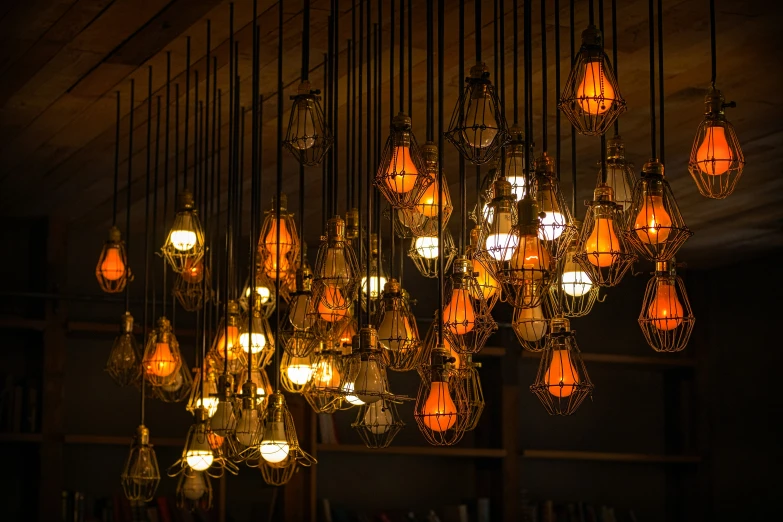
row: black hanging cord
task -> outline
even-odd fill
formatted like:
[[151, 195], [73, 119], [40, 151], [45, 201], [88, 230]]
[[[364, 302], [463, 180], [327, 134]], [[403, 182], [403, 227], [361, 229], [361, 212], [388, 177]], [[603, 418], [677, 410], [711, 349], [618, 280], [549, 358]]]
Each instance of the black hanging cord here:
[[[356, 132], [357, 142], [357, 159], [358, 171], [362, 171], [363, 149], [363, 131], [362, 120], [363, 105], [362, 86], [364, 62], [364, 48], [365, 44], [364, 35], [364, 8], [365, 0], [359, 0], [359, 19], [358, 23], [359, 35], [357, 42], [358, 52], [358, 67], [356, 96], [355, 97], [358, 101], [358, 109], [356, 113], [357, 126], [358, 132]], [[357, 177], [357, 206], [362, 217], [362, 206], [363, 184], [364, 176], [360, 173]], [[362, 327], [364, 319], [361, 306], [361, 299], [357, 299], [355, 305], [355, 315], [357, 319], [357, 324], [359, 331]], [[356, 243], [358, 252], [359, 260], [361, 262], [361, 251], [364, 236], [362, 224], [359, 223]]]
[[302, 81], [307, 81], [309, 78], [309, 58], [310, 36], [310, 22], [311, 0], [304, 0], [303, 19], [303, 31], [302, 44], [303, 48], [302, 53], [302, 60], [301, 73]]
[[353, 69], [352, 46], [352, 40], [348, 38], [346, 52], [346, 101], [345, 108], [346, 120], [345, 131], [346, 153], [345, 163], [346, 181], [346, 209], [350, 209], [353, 207], [352, 194], [352, 172], [353, 156], [351, 128], [352, 122], [351, 112], [352, 86], [352, 73]]
[[334, 27], [333, 34], [333, 61], [332, 59], [333, 71], [331, 76], [332, 82], [332, 119], [331, 128], [335, 129], [334, 136], [334, 143], [330, 150], [333, 160], [333, 202], [332, 206], [335, 214], [338, 214], [339, 160], [340, 147], [338, 142], [339, 116], [339, 84], [338, 80], [339, 76], [339, 15], [340, 11], [339, 4], [339, 0], [335, 0], [335, 15], [333, 18]]
[[[158, 245], [157, 234], [157, 229], [158, 223], [157, 218], [158, 196], [159, 169], [160, 147], [160, 128], [161, 120], [160, 116], [161, 104], [161, 99], [159, 95], [156, 98], [156, 121], [155, 140], [153, 188], [154, 193], [153, 198], [152, 236], [152, 245]], [[152, 274], [152, 316], [157, 318], [156, 309], [156, 269], [153, 263]], [[162, 313], [165, 315], [165, 306]]]
[[665, 163], [665, 143], [664, 134], [665, 130], [664, 91], [664, 54], [663, 31], [663, 7], [662, 0], [658, 0], [658, 70], [659, 92], [659, 144], [659, 158], [662, 163]]
[[482, 59], [482, 49], [481, 30], [482, 26], [481, 15], [481, 0], [474, 0], [474, 11], [475, 33], [475, 53], [476, 63], [480, 63]]
[[395, 25], [395, 15], [396, 11], [395, 4], [395, 0], [390, 0], [390, 29], [389, 66], [390, 78], [389, 85], [390, 123], [395, 114], [394, 113], [395, 92], [394, 83], [395, 59], [395, 36], [396, 32]]
[[[127, 164], [128, 164], [127, 178], [126, 197], [126, 256], [129, 256], [130, 231], [131, 219], [131, 198], [132, 176], [133, 142], [135, 83], [133, 79], [130, 80], [130, 101], [129, 124], [129, 129], [128, 142], [129, 148]], [[130, 295], [129, 291], [131, 285], [126, 284], [125, 289], [125, 304], [126, 312], [129, 312], [130, 304]]]
[[[556, 93], [559, 94], [561, 89], [561, 53], [560, 30], [560, 0], [555, 0], [554, 4], [555, 18], [554, 16], [555, 32], [555, 75]], [[561, 159], [561, 111], [556, 110], [555, 126], [556, 142], [555, 156], [556, 172], [559, 180], [560, 175]]]
[[113, 185], [113, 195], [112, 218], [112, 226], [116, 226], [117, 216], [118, 189], [119, 171], [119, 151], [121, 108], [120, 92], [116, 91], [116, 117], [115, 140], [114, 176]]
[[541, 66], [542, 76], [542, 150], [545, 154], [548, 150], [548, 128], [547, 107], [548, 99], [547, 56], [547, 42], [546, 19], [546, 0], [541, 0], [541, 50], [542, 62]]
[[[152, 86], [152, 67], [148, 67], [148, 97], [147, 102], [148, 106], [147, 123], [145, 190], [145, 248], [144, 252], [145, 264], [144, 272], [145, 284], [145, 302], [143, 318], [144, 328], [144, 338], [146, 343], [149, 324], [149, 305], [150, 259], [149, 253], [151, 240], [149, 208], [150, 206], [150, 184], [151, 170], [150, 166], [151, 122]], [[145, 419], [145, 384], [146, 378], [143, 376], [141, 380], [141, 395], [140, 397], [141, 423], [143, 426]]]
[[[366, 83], [367, 97], [367, 125], [366, 130], [368, 151], [367, 156], [366, 172], [372, 172], [372, 115], [371, 105], [372, 79], [371, 67], [370, 67], [372, 47], [371, 43], [373, 38], [371, 16], [372, 5], [368, 1], [367, 10], [366, 26], [367, 34], [367, 79]], [[366, 188], [367, 208], [366, 218], [367, 234], [366, 243], [367, 266], [367, 291], [366, 323], [369, 327], [371, 323], [369, 300], [369, 287], [371, 279], [370, 262], [370, 241], [372, 230], [373, 207], [372, 188], [372, 184], [368, 181]], [[403, 41], [402, 29], [404, 25], [402, 13], [405, 11], [401, 11], [401, 46]], [[401, 10], [404, 10], [404, 0], [401, 0]], [[403, 79], [401, 76], [401, 91], [404, 91], [403, 86]], [[402, 63], [402, 51], [401, 53], [401, 65]]]
[[519, 67], [518, 60], [519, 56], [518, 47], [518, 0], [513, 0], [513, 65], [512, 70], [513, 92], [513, 111], [514, 125], [518, 125], [519, 108], [518, 105], [518, 71]]
[[[166, 87], [165, 94], [166, 98], [165, 103], [166, 107], [165, 112], [165, 127], [164, 150], [164, 175], [163, 198], [163, 212], [162, 221], [165, 235], [165, 227], [168, 220], [168, 194], [169, 172], [170, 130], [170, 94], [171, 66], [171, 52], [167, 50], [166, 57]], [[168, 290], [167, 281], [167, 263], [165, 258], [161, 260], [162, 266], [163, 288], [163, 294], [162, 311], [163, 315], [167, 315], [167, 294]]]
[[[532, 56], [531, 48], [532, 44], [531, 29], [531, 2], [527, 0], [524, 4], [524, 39], [525, 39], [523, 60], [524, 76], [525, 117], [524, 130], [527, 144], [532, 140], [531, 130], [532, 110], [531, 96], [532, 84], [531, 80], [532, 70], [531, 64]], [[527, 149], [524, 155], [525, 166], [526, 186], [531, 188], [532, 176], [530, 169], [530, 147], [526, 147]]]
[[444, 138], [443, 111], [444, 95], [444, 79], [445, 25], [444, 21], [445, 17], [444, 0], [438, 0], [438, 169], [437, 180], [439, 193], [438, 204], [438, 253], [439, 271], [438, 314], [437, 346], [443, 346], [443, 316], [445, 281], [445, 252], [443, 240], [443, 175], [442, 168], [443, 162]]
[[[601, 179], [602, 183], [606, 183], [607, 179], [606, 162], [606, 138], [605, 134], [601, 134], [600, 139], [600, 152], [601, 174]], [[599, 29], [602, 35], [604, 32], [604, 0], [599, 0], [598, 4], [599, 16]]]
[[[283, 4], [281, 1], [278, 5], [278, 56], [277, 73], [278, 79], [277, 114], [277, 137], [283, 136], [283, 99], [282, 94], [284, 90], [283, 75]], [[281, 213], [281, 204], [283, 169], [282, 160], [283, 152], [281, 139], [276, 139], [277, 149], [276, 153], [277, 163], [276, 194], [276, 216], [279, 220]], [[277, 262], [276, 285], [276, 293], [275, 297], [276, 303], [276, 339], [279, 338], [280, 328], [280, 248], [276, 248]], [[280, 348], [275, 345], [276, 390], [279, 390], [281, 377], [280, 366]], [[276, 244], [280, 245], [281, 226], [276, 226]]]
[[716, 49], [717, 45], [716, 40], [716, 17], [715, 0], [710, 0], [710, 32], [711, 54], [711, 87], [715, 87], [717, 72], [717, 53]]
[[[498, 79], [498, 83], [500, 94], [500, 98], [501, 106], [505, 108], [506, 97], [505, 96], [506, 92], [505, 75], [505, 31], [505, 5], [504, 0], [499, 0], [500, 20], [499, 35], [500, 39], [499, 44], [500, 72]], [[497, 19], [495, 23], [497, 24]]]
[[405, 85], [405, 55], [404, 51], [405, 43], [405, 0], [400, 0], [400, 38], [399, 47], [400, 51], [399, 70], [399, 87], [400, 91], [399, 96], [400, 113], [404, 111]]
[[657, 158], [656, 135], [656, 124], [655, 83], [655, 33], [654, 0], [648, 0], [649, 32], [649, 69], [650, 75], [649, 79], [650, 83], [650, 101], [651, 155], [651, 159]]
[[594, 25], [594, 2], [593, 0], [589, 0], [588, 4], [589, 14], [589, 25]]
[[[434, 68], [433, 64], [434, 60], [433, 55], [434, 48], [433, 35], [434, 31], [433, 14], [433, 0], [427, 0], [427, 50], [426, 65], [427, 69], [426, 88], [426, 137], [427, 141], [434, 141]], [[460, 5], [463, 6], [464, 0], [460, 0]]]
[[413, 17], [412, 0], [408, 0], [408, 74], [407, 78], [408, 84], [408, 114], [412, 116], [413, 110], [412, 103], [413, 97], [412, 93], [413, 83], [413, 67], [412, 62], [413, 36], [413, 32], [412, 28], [413, 24]]
[[189, 121], [190, 82], [191, 48], [191, 39], [189, 35], [186, 39], [186, 61], [185, 94], [184, 129], [184, 141], [183, 156], [184, 160], [183, 181], [183, 188], [187, 188], [188, 184], [188, 155]]
[[[619, 83], [618, 60], [618, 43], [617, 20], [617, 0], [611, 0], [611, 16], [612, 38], [612, 59], [614, 68], [615, 78]], [[616, 118], [614, 124], [614, 130], [615, 136], [619, 136], [619, 118]]]
[[[576, 148], [576, 133], [575, 128], [571, 125], [571, 166], [572, 188], [572, 215], [576, 217], [577, 193], [577, 183]], [[569, 21], [571, 29], [570, 34], [570, 53], [572, 68], [575, 61], [576, 56], [575, 49], [575, 5], [574, 0], [570, 0], [569, 5]]]

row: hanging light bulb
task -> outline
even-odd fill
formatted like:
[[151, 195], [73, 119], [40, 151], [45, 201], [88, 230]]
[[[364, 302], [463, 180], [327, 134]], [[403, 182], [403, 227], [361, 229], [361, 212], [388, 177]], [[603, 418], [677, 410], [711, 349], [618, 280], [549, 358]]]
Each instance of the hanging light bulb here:
[[626, 111], [626, 103], [621, 94], [609, 59], [603, 50], [603, 41], [601, 32], [591, 23], [582, 34], [582, 45], [575, 59], [559, 101], [558, 107], [566, 116], [580, 134], [592, 136], [604, 134], [622, 112]]
[[186, 439], [184, 454], [185, 461], [189, 467], [195, 471], [204, 471], [211, 467], [214, 460], [214, 454], [208, 438], [208, 431], [206, 423], [206, 412], [203, 408], [196, 411], [196, 422], [189, 430]]
[[212, 496], [212, 490], [207, 473], [192, 470], [186, 471], [182, 474], [178, 488], [178, 507], [184, 507], [191, 502], [197, 502], [206, 496], [207, 498], [207, 509], [211, 508]]
[[[615, 220], [617, 213], [615, 212], [616, 206], [612, 205], [598, 205], [594, 214], [595, 218], [593, 224], [592, 230], [585, 241], [583, 249], [589, 262], [597, 267], [603, 268], [608, 267], [616, 261], [616, 254], [623, 253], [623, 246], [619, 239]], [[606, 185], [599, 185], [594, 192], [594, 201], [613, 202], [613, 193], [611, 188]], [[572, 286], [572, 291], [577, 290]], [[574, 293], [566, 292], [573, 296]], [[564, 271], [564, 283], [566, 282]]]
[[225, 437], [234, 431], [236, 424], [233, 401], [231, 399], [231, 391], [232, 385], [230, 375], [222, 374], [218, 377], [218, 382], [217, 386], [218, 392], [218, 402], [215, 413], [212, 416], [210, 425], [213, 432], [220, 437]]
[[[359, 347], [349, 358], [348, 369], [344, 375], [345, 379], [342, 386], [345, 391], [352, 392], [350, 396], [359, 400], [345, 399], [355, 405], [368, 404], [381, 400], [385, 395], [389, 394], [386, 372], [382, 361], [383, 357], [378, 350], [378, 334], [374, 327], [366, 327], [361, 329], [354, 345]], [[346, 386], [347, 382], [351, 386]]]
[[654, 276], [648, 283], [638, 322], [649, 345], [658, 352], [674, 352], [681, 351], [686, 347], [693, 329], [695, 320], [682, 279], [676, 275], [675, 264], [673, 259], [671, 262], [657, 262]]
[[525, 162], [525, 142], [522, 129], [519, 126], [515, 125], [509, 129], [511, 140], [506, 146], [504, 150], [503, 167], [502, 174], [511, 185], [511, 190], [517, 202], [527, 193], [527, 190], [524, 164]]
[[198, 386], [193, 386], [193, 397], [190, 402], [192, 406], [190, 409], [195, 412], [196, 408], [204, 408], [207, 417], [212, 417], [216, 412], [218, 404], [216, 376], [214, 370], [206, 369], [206, 366], [202, 371], [203, 377], [199, 376], [200, 387], [203, 387], [203, 398], [201, 391]]
[[239, 343], [245, 353], [251, 353], [255, 356], [263, 351], [265, 355], [258, 359], [264, 365], [275, 350], [274, 343], [274, 337], [271, 332], [271, 328], [267, 320], [262, 314], [262, 310], [259, 296], [253, 308], [251, 317], [241, 326], [239, 336]]
[[153, 448], [149, 441], [149, 430], [143, 424], [137, 427], [136, 434], [131, 444], [130, 451], [121, 475], [121, 480], [125, 496], [128, 500], [148, 502], [153, 499], [160, 481], [160, 474], [156, 456]]
[[304, 81], [299, 85], [296, 96], [291, 97], [294, 101], [287, 131], [283, 144], [297, 159], [303, 166], [315, 166], [320, 164], [333, 143], [333, 136], [326, 125], [322, 109], [320, 105], [320, 91], [312, 89], [309, 81]]
[[[318, 311], [324, 320], [333, 322], [347, 316], [347, 310], [355, 299], [358, 292], [361, 279], [359, 266], [354, 249], [345, 239], [345, 223], [340, 216], [334, 216], [327, 223], [327, 240], [320, 246], [315, 265], [313, 284], [313, 298], [318, 300]], [[329, 315], [337, 318], [330, 320]]]
[[466, 427], [465, 390], [454, 377], [453, 362], [449, 357], [446, 349], [442, 344], [432, 350], [430, 361], [424, 364], [421, 372], [422, 380], [414, 411], [414, 415], [420, 430], [429, 443], [436, 445], [451, 445], [456, 443], [461, 439]]
[[105, 367], [106, 371], [118, 385], [123, 386], [137, 383], [141, 375], [142, 368], [141, 363], [141, 355], [133, 333], [134, 324], [133, 318], [129, 312], [125, 312], [122, 318], [122, 325], [121, 332], [115, 339]]
[[162, 317], [158, 320], [157, 327], [150, 332], [145, 350], [144, 358], [142, 362], [146, 377], [153, 386], [159, 386], [169, 384], [181, 366], [181, 359], [178, 342], [171, 329], [171, 324], [167, 318]]
[[237, 453], [236, 457], [240, 460], [257, 459], [258, 457], [256, 449], [260, 442], [262, 431], [262, 427], [257, 406], [256, 396], [257, 386], [252, 380], [244, 382], [242, 386], [241, 403], [241, 407], [236, 425], [235, 432], [236, 439], [242, 448]]
[[[584, 296], [592, 290], [593, 284], [589, 276], [573, 258], [573, 250], [571, 256], [567, 255], [564, 263], [560, 280], [560, 284], [562, 291], [571, 296], [576, 297]], [[591, 235], [587, 245], [591, 245], [593, 240], [593, 233]], [[586, 245], [586, 251], [589, 251], [590, 247]], [[598, 243], [597, 237], [595, 243]]]
[[121, 233], [117, 227], [112, 226], [109, 231], [109, 239], [105, 242], [97, 263], [95, 273], [99, 284], [104, 292], [111, 293], [118, 293], [124, 290], [127, 283], [130, 277], [130, 271], [127, 266], [127, 256], [124, 243], [121, 238]]
[[512, 187], [506, 178], [500, 177], [493, 183], [494, 197], [490, 204], [492, 219], [484, 234], [484, 242], [486, 253], [496, 261], [505, 262], [510, 260], [518, 244], [519, 238], [512, 233], [512, 229], [515, 223], [512, 214], [514, 196], [511, 191]]
[[647, 317], [653, 320], [653, 325], [659, 330], [671, 330], [682, 324], [683, 309], [682, 305], [677, 297], [677, 293], [672, 281], [664, 279], [657, 280], [655, 295], [647, 310]]
[[451, 396], [447, 382], [433, 381], [431, 385], [430, 393], [426, 400], [421, 412], [424, 417], [423, 421], [429, 429], [440, 432], [445, 431], [453, 427], [457, 420], [457, 408]]
[[369, 251], [370, 259], [370, 272], [369, 283], [367, 275], [362, 276], [361, 284], [362, 290], [362, 303], [365, 308], [367, 306], [368, 290], [369, 286], [369, 299], [374, 300], [378, 299], [381, 290], [385, 285], [387, 280], [384, 273], [380, 257], [379, 246], [379, 239], [377, 233], [370, 233], [370, 247]]
[[261, 231], [258, 247], [259, 255], [262, 260], [265, 273], [272, 281], [287, 276], [292, 267], [292, 263], [298, 259], [299, 255], [300, 243], [293, 214], [287, 211], [287, 194], [281, 194], [280, 201], [280, 212], [278, 216], [276, 198], [273, 198], [271, 209], [267, 211]]
[[434, 259], [439, 257], [439, 245], [437, 236], [422, 236], [416, 238], [414, 242], [416, 252], [422, 257], [426, 259]]
[[227, 304], [227, 315], [220, 321], [212, 348], [212, 352], [220, 359], [227, 359], [233, 368], [243, 363], [243, 349], [240, 339], [240, 329], [241, 317], [238, 303], [233, 300], [229, 300]]
[[390, 369], [398, 371], [406, 371], [414, 368], [420, 345], [416, 321], [402, 293], [402, 289], [397, 279], [391, 279], [384, 287], [383, 298], [372, 322], [377, 329], [378, 343], [383, 350]]
[[284, 352], [281, 364], [281, 372], [283, 372], [286, 381], [292, 385], [286, 388], [287, 390], [296, 393], [301, 392], [301, 387], [305, 386], [311, 379], [315, 371], [315, 368], [312, 362], [312, 356], [300, 357], [291, 356], [288, 352]]
[[556, 172], [554, 159], [545, 152], [535, 160], [535, 192], [539, 210], [543, 213], [539, 234], [539, 238], [550, 242], [557, 242], [557, 247], [551, 249], [556, 258], [560, 258], [565, 248], [560, 245], [565, 245], [575, 236], [576, 232], [570, 212], [560, 190]]
[[463, 335], [471, 331], [475, 324], [476, 315], [473, 307], [468, 289], [458, 288], [453, 288], [449, 302], [444, 310], [444, 322], [454, 335]]
[[512, 325], [515, 331], [520, 338], [529, 343], [534, 343], [543, 339], [547, 332], [548, 326], [548, 321], [544, 316], [542, 304], [531, 308], [514, 308], [514, 317]]
[[188, 261], [193, 265], [202, 258], [204, 253], [204, 236], [202, 227], [196, 210], [192, 192], [186, 189], [179, 194], [179, 208], [165, 243], [162, 248], [163, 253], [175, 273], [182, 273]]
[[386, 405], [385, 401], [377, 401], [367, 406], [364, 412], [363, 420], [373, 434], [378, 435], [386, 433], [393, 425], [394, 419], [390, 408]]
[[400, 209], [409, 209], [414, 207], [420, 199], [422, 195], [434, 181], [432, 174], [426, 171], [422, 157], [411, 126], [411, 118], [402, 112], [393, 118], [389, 137], [386, 142], [374, 183], [393, 208]]
[[622, 207], [623, 214], [627, 216], [627, 212], [631, 205], [633, 197], [633, 191], [636, 178], [633, 164], [627, 161], [625, 157], [625, 146], [623, 140], [618, 134], [607, 140], [605, 165], [606, 173], [605, 177], [599, 161], [598, 179], [597, 184], [603, 183], [605, 178], [605, 184], [613, 189], [614, 201]]

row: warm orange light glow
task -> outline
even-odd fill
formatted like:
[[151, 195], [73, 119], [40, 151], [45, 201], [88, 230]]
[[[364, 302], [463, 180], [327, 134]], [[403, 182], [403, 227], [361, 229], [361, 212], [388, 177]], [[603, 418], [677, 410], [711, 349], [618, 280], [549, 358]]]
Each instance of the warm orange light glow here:
[[591, 61], [586, 64], [584, 77], [576, 92], [577, 98], [582, 110], [592, 115], [598, 115], [607, 111], [614, 104], [615, 93], [611, 84], [604, 75], [602, 61]]
[[[278, 269], [277, 259], [276, 255], [271, 255], [265, 260], [264, 265], [265, 272], [267, 276], [273, 279], [277, 278]], [[289, 271], [290, 267], [290, 263], [286, 257], [280, 256], [280, 269], [279, 271], [282, 277]]]
[[448, 304], [444, 310], [444, 321], [451, 332], [457, 335], [463, 335], [469, 332], [474, 328], [475, 318], [475, 313], [468, 290], [460, 288], [454, 288], [452, 292], [451, 298]]
[[319, 300], [318, 305], [318, 312], [322, 320], [330, 322], [337, 322], [348, 316], [349, 312], [348, 307], [348, 303], [338, 287], [332, 286], [325, 286], [323, 294]]
[[434, 431], [441, 432], [446, 431], [454, 425], [457, 419], [457, 410], [448, 388], [448, 383], [436, 381], [431, 383], [430, 392], [421, 410], [424, 424], [430, 429]]
[[614, 257], [611, 253], [621, 253], [619, 240], [615, 233], [613, 220], [609, 218], [598, 218], [595, 222], [593, 229], [590, 235], [586, 240], [584, 250], [590, 263], [599, 267], [608, 267], [613, 263]]
[[454, 358], [456, 360], [452, 363], [455, 368], [460, 368], [462, 359], [459, 353], [454, 349], [453, 345], [449, 339], [444, 336], [442, 340], [444, 345], [449, 352], [449, 356]]
[[678, 298], [675, 286], [671, 281], [665, 280], [657, 281], [656, 294], [647, 311], [648, 318], [653, 319], [653, 324], [657, 329], [666, 331], [674, 329], [682, 323], [683, 312], [683, 308]]
[[238, 326], [230, 325], [225, 328], [222, 328], [217, 345], [217, 353], [221, 358], [225, 356], [226, 344], [226, 338], [228, 333], [228, 360], [233, 360], [240, 354], [239, 330]]
[[438, 182], [433, 182], [424, 192], [420, 198], [416, 208], [421, 215], [431, 218], [437, 217], [438, 213], [439, 200], [440, 194]]
[[473, 271], [476, 279], [485, 299], [488, 300], [498, 291], [499, 286], [497, 281], [487, 269], [476, 259], [472, 260]]
[[270, 228], [264, 239], [264, 244], [273, 259], [275, 258], [277, 253], [277, 235], [278, 223], [280, 228], [280, 257], [283, 258], [291, 251], [291, 246], [293, 242], [293, 237], [289, 230], [285, 219], [279, 218], [281, 219], [274, 219]]
[[387, 177], [385, 181], [386, 186], [391, 190], [398, 193], [405, 193], [411, 191], [415, 186], [418, 174], [418, 170], [415, 166], [410, 153], [410, 147], [406, 145], [399, 145], [396, 150], [394, 157], [387, 169]]
[[312, 377], [314, 385], [317, 389], [328, 388], [339, 388], [340, 384], [341, 376], [338, 370], [331, 360], [321, 360], [316, 365], [316, 367]]
[[550, 364], [545, 376], [545, 382], [547, 383], [549, 392], [556, 397], [563, 398], [570, 396], [579, 382], [578, 375], [573, 367], [570, 358], [569, 350], [554, 350]]
[[183, 279], [189, 282], [194, 283], [198, 283], [202, 281], [203, 275], [203, 264], [200, 260], [194, 263], [191, 258], [187, 258], [185, 262], [184, 267], [182, 274]]
[[551, 266], [551, 257], [547, 249], [542, 247], [536, 235], [526, 235], [521, 237], [519, 242], [510, 260], [511, 268], [516, 271], [520, 271], [524, 270], [524, 273], [517, 273], [516, 277], [521, 279], [530, 280], [537, 280], [543, 278], [544, 272], [549, 270]]
[[697, 150], [696, 157], [698, 168], [703, 172], [709, 175], [720, 175], [725, 173], [729, 168], [734, 156], [726, 138], [725, 130], [723, 126], [717, 125], [709, 126], [702, 142]]
[[174, 356], [171, 350], [168, 342], [157, 342], [153, 353], [145, 362], [146, 371], [149, 373], [158, 377], [167, 377], [177, 370], [177, 360]]
[[221, 447], [225, 438], [215, 433], [210, 430], [207, 433], [207, 439], [210, 446], [213, 450], [215, 450]]
[[125, 264], [120, 253], [119, 248], [115, 246], [112, 246], [107, 249], [103, 262], [101, 263], [100, 270], [101, 276], [105, 279], [111, 281], [115, 281], [121, 278], [125, 272]]
[[666, 241], [670, 232], [670, 228], [672, 224], [671, 218], [664, 208], [662, 196], [652, 195], [646, 195], [644, 203], [639, 213], [637, 214], [634, 227], [639, 238], [644, 242], [651, 245], [657, 245]]

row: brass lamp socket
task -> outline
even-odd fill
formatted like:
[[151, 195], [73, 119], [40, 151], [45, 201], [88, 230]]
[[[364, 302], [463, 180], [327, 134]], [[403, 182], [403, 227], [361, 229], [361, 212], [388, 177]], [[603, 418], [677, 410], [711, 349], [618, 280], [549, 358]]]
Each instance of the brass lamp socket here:
[[563, 317], [552, 317], [550, 325], [551, 330], [553, 333], [570, 332], [570, 322], [567, 318]]
[[[267, 422], [271, 421], [274, 422], [282, 422], [285, 405], [285, 398], [280, 392], [275, 392], [270, 394], [268, 399], [267, 414]], [[273, 413], [270, 418], [269, 412]]]
[[656, 159], [652, 159], [645, 163], [641, 172], [641, 176], [655, 179], [656, 178], [662, 179], [664, 176], [664, 166], [661, 162]]
[[420, 149], [423, 159], [426, 168], [431, 171], [437, 170], [438, 164], [438, 149], [436, 144], [428, 140], [425, 144], [420, 147]]
[[297, 89], [297, 94], [300, 95], [307, 95], [311, 94], [311, 85], [309, 81], [302, 81], [299, 85]]
[[510, 142], [510, 146], [515, 147], [520, 146], [524, 147], [524, 133], [522, 128], [518, 125], [513, 125], [509, 130]]
[[296, 288], [297, 292], [310, 292], [312, 285], [312, 273], [309, 266], [305, 265], [305, 266], [298, 268], [295, 275], [296, 281]]
[[493, 202], [497, 201], [506, 200], [510, 201], [513, 196], [513, 188], [511, 183], [504, 177], [500, 177], [493, 182]]
[[373, 327], [362, 327], [359, 333], [360, 351], [373, 351], [377, 350], [378, 340], [378, 335], [377, 330]]
[[179, 210], [183, 211], [194, 210], [195, 204], [193, 193], [188, 189], [184, 189], [179, 195]]
[[521, 232], [523, 227], [529, 227], [538, 228], [540, 216], [536, 201], [531, 198], [528, 192], [520, 201], [517, 206], [518, 214], [518, 221]]
[[399, 297], [401, 294], [401, 286], [398, 280], [391, 278], [385, 283], [383, 291], [384, 296], [395, 297]]
[[128, 334], [132, 334], [134, 327], [134, 319], [132, 315], [126, 311], [122, 318], [122, 332]]
[[581, 36], [582, 40], [582, 47], [597, 47], [602, 48], [603, 44], [602, 33], [594, 24], [590, 24], [583, 32]]
[[171, 333], [171, 324], [169, 320], [163, 315], [158, 321], [158, 335], [161, 341], [168, 342], [169, 337]]
[[555, 175], [555, 164], [554, 159], [545, 152], [535, 160], [535, 171], [538, 176], [545, 176], [552, 179]]
[[[392, 128], [396, 131], [402, 131], [407, 133], [411, 130], [412, 126], [412, 122], [411, 117], [406, 114], [400, 111], [392, 120]], [[407, 138], [410, 140], [410, 136], [408, 134]]]
[[358, 238], [359, 228], [359, 213], [358, 208], [351, 208], [346, 213], [346, 237], [352, 240]]
[[599, 202], [614, 202], [614, 191], [612, 187], [604, 183], [600, 183], [594, 190], [594, 201]]
[[454, 259], [453, 264], [453, 270], [454, 274], [467, 275], [473, 275], [473, 266], [471, 261], [465, 256], [461, 255]]
[[118, 227], [114, 226], [113, 226], [109, 229], [108, 240], [110, 242], [115, 243], [119, 243], [121, 240], [121, 233]]
[[705, 114], [715, 119], [725, 119], [725, 113], [724, 109], [727, 107], [735, 107], [737, 103], [733, 102], [726, 103], [722, 92], [714, 87], [711, 87], [705, 99]]
[[343, 242], [345, 239], [345, 222], [338, 214], [328, 220], [327, 225], [327, 236], [329, 244], [332, 245]]
[[620, 135], [616, 135], [607, 140], [606, 157], [607, 160], [614, 160], [623, 159], [625, 156], [625, 149], [624, 142]]
[[448, 350], [441, 344], [432, 350], [431, 357], [431, 382], [448, 382], [448, 375], [449, 365], [453, 363], [452, 358]]
[[663, 275], [676, 276], [676, 262], [673, 257], [670, 261], [657, 261], [655, 265], [655, 271], [656, 275]]
[[485, 62], [479, 62], [471, 67], [470, 72], [470, 76], [466, 81], [485, 80], [489, 77], [489, 69]]
[[229, 374], [219, 374], [216, 386], [217, 392], [217, 396], [221, 398], [227, 398], [231, 396], [231, 391], [233, 387], [233, 377]]
[[149, 441], [150, 433], [147, 427], [143, 425], [139, 425], [137, 428], [137, 433], [136, 433], [138, 445], [149, 445]]
[[[280, 199], [280, 209], [281, 213], [286, 210], [288, 201], [287, 198], [287, 194], [281, 192]], [[273, 195], [272, 200], [272, 211], [276, 213], [277, 207], [277, 197]]]
[[373, 257], [377, 257], [379, 253], [379, 238], [377, 233], [374, 232], [370, 234], [370, 253]]

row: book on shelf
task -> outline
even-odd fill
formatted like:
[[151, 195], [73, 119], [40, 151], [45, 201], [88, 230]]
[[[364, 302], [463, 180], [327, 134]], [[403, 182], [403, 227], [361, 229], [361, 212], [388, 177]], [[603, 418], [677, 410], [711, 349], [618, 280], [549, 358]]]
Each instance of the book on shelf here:
[[490, 522], [491, 518], [491, 512], [490, 499], [487, 497], [479, 497], [476, 504], [477, 522]]
[[339, 444], [336, 428], [332, 414], [318, 413], [318, 424], [320, 440], [321, 444]]

